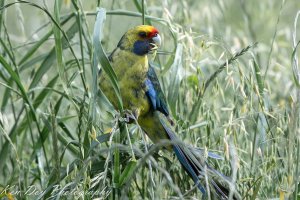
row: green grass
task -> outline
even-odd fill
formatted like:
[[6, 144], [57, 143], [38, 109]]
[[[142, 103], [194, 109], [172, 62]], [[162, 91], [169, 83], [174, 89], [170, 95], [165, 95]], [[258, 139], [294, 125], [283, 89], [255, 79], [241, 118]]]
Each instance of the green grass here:
[[219, 171], [233, 178], [243, 199], [300, 199], [299, 169], [300, 151], [299, 113], [300, 109], [299, 40], [299, 13], [300, 3], [296, 1], [202, 1], [185, 0], [163, 1], [152, 0], [94, 1], [67, 0], [63, 1], [0, 1], [0, 182], [0, 199], [5, 196], [4, 192], [10, 192], [15, 199], [72, 199], [76, 197], [80, 199], [122, 199], [126, 196], [130, 199], [197, 199], [201, 197], [190, 178], [183, 170], [173, 154], [161, 149], [162, 144], [153, 145], [136, 124], [126, 124], [97, 87], [97, 75], [100, 66], [109, 75], [115, 92], [119, 98], [119, 110], [123, 109], [117, 78], [106, 57], [114, 48], [124, 32], [130, 27], [144, 23], [157, 26], [163, 39], [163, 45], [153, 63], [168, 101], [178, 136], [186, 143], [209, 150], [223, 156], [225, 160], [209, 160]]

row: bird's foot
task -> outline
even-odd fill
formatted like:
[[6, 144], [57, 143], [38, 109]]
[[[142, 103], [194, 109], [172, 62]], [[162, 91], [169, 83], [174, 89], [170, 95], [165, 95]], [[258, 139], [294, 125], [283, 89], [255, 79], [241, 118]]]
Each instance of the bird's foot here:
[[136, 121], [137, 119], [133, 112], [130, 110], [124, 110], [124, 114], [125, 118], [122, 119], [127, 123], [132, 123]]

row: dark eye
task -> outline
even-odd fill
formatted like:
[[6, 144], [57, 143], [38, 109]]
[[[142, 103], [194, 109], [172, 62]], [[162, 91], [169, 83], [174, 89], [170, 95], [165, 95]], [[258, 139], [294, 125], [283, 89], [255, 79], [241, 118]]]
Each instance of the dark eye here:
[[139, 31], [139, 36], [143, 38], [145, 38], [147, 36], [146, 32], [142, 32], [144, 31], [140, 32]]

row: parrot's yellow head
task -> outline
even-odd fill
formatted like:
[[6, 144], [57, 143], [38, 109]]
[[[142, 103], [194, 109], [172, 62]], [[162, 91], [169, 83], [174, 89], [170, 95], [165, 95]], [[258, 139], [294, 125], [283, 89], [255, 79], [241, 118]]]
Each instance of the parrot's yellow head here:
[[119, 43], [117, 46], [123, 50], [127, 50], [131, 51], [137, 55], [138, 55], [142, 56], [155, 51], [161, 44], [161, 38], [158, 31], [155, 27], [147, 25], [141, 25], [133, 28], [129, 30], [124, 34]]

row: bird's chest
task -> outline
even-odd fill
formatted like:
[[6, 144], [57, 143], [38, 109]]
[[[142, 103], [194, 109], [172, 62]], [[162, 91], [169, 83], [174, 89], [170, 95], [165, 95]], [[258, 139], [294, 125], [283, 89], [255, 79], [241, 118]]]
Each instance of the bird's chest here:
[[124, 108], [127, 109], [131, 110], [139, 115], [142, 115], [148, 112], [150, 107], [149, 104], [148, 99], [145, 93], [145, 81], [147, 76], [148, 68], [148, 61], [147, 63], [141, 62], [137, 62], [139, 63], [136, 63], [121, 74], [117, 75], [119, 79], [119, 82]]
[[[135, 57], [127, 55], [120, 56], [115, 56], [112, 68], [113, 67], [117, 77], [122, 99], [123, 103], [123, 108], [135, 112], [138, 116], [143, 115], [149, 111], [150, 105], [147, 97], [145, 94], [145, 81], [147, 76], [148, 68], [148, 60], [146, 56], [144, 57], [139, 56]], [[100, 78], [100, 86], [103, 91], [112, 104], [117, 108], [118, 103], [117, 102], [117, 98], [111, 85], [109, 79], [106, 74], [102, 74], [104, 75]], [[129, 59], [126, 60], [120, 59], [125, 57]]]

